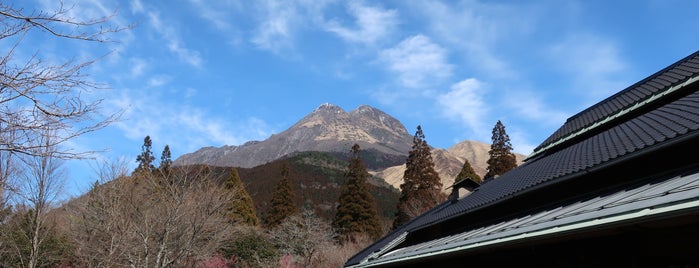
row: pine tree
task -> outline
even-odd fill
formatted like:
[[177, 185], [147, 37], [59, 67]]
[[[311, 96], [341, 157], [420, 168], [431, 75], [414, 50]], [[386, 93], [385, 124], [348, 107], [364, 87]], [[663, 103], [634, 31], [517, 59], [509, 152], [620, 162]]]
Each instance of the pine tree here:
[[411, 219], [419, 215], [432, 208], [444, 200], [445, 196], [441, 193], [442, 185], [441, 180], [438, 173], [434, 170], [434, 165], [429, 146], [422, 131], [421, 126], [417, 126], [417, 131], [413, 139], [413, 144], [406, 163], [406, 169], [403, 177], [404, 181], [400, 186], [401, 190], [401, 196], [398, 203], [396, 217], [393, 223], [393, 228], [396, 229]]
[[361, 234], [365, 234], [374, 239], [378, 239], [382, 234], [382, 230], [378, 215], [375, 201], [369, 190], [367, 179], [369, 175], [363, 162], [359, 155], [360, 148], [358, 144], [354, 144], [351, 150], [352, 155], [349, 161], [348, 171], [345, 174], [345, 181], [339, 199], [339, 205], [332, 224], [333, 228], [338, 232], [341, 240], [352, 239], [354, 235]]
[[490, 156], [488, 162], [487, 173], [485, 176], [485, 180], [491, 179], [497, 175], [502, 175], [517, 166], [515, 155], [512, 152], [513, 148], [510, 142], [510, 139], [505, 130], [505, 127], [499, 119], [492, 131], [492, 141], [491, 148], [489, 151]]
[[172, 165], [171, 153], [170, 150], [169, 145], [166, 145], [163, 150], [161, 156], [161, 160], [158, 169], [163, 174], [166, 176], [170, 176], [170, 169]]
[[454, 183], [458, 182], [464, 179], [465, 178], [469, 178], [475, 182], [480, 183], [482, 182], [482, 180], [478, 174], [476, 174], [476, 173], [470, 164], [468, 160], [465, 160], [464, 165], [463, 165], [461, 170], [457, 176], [456, 177]]
[[259, 223], [254, 207], [253, 201], [249, 194], [246, 190], [239, 176], [237, 169], [233, 167], [229, 176], [224, 184], [224, 188], [231, 194], [235, 195], [235, 196], [227, 209], [229, 218], [232, 223], [238, 223], [257, 227]]
[[149, 172], [149, 173], [155, 171], [155, 166], [153, 165], [154, 157], [151, 150], [152, 144], [151, 138], [147, 135], [144, 139], [144, 142], [142, 146], [142, 152], [138, 155], [136, 160], [138, 164], [137, 168], [134, 171], [134, 173]]
[[277, 185], [271, 201], [271, 208], [265, 217], [264, 221], [266, 225], [273, 228], [279, 225], [286, 218], [300, 212], [294, 201], [295, 197], [289, 175], [290, 171], [289, 170], [288, 163], [285, 162], [282, 167], [282, 173], [281, 171], [282, 178]]

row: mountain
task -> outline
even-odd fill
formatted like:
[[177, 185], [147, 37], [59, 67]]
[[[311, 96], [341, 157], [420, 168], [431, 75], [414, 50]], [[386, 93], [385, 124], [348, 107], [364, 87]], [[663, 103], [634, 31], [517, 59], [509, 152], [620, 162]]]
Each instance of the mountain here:
[[[273, 135], [265, 141], [252, 141], [239, 146], [205, 147], [193, 153], [185, 154], [175, 160], [175, 165], [207, 164], [217, 166], [234, 166], [250, 168], [273, 161], [297, 152], [314, 151], [348, 153], [353, 143], [358, 143], [363, 150], [374, 152], [378, 155], [388, 155], [388, 159], [405, 156], [410, 149], [413, 137], [407, 131], [402, 123], [382, 111], [367, 105], [363, 105], [352, 111], [346, 112], [338, 106], [326, 103], [321, 105], [288, 129], [278, 134]], [[385, 164], [395, 164], [395, 161], [389, 161]]]
[[[412, 144], [412, 137], [401, 122], [382, 111], [367, 105], [363, 105], [349, 112], [336, 105], [325, 103], [315, 109], [288, 129], [263, 141], [251, 141], [239, 146], [206, 147], [182, 156], [175, 160], [175, 165], [205, 164], [215, 166], [235, 166], [245, 168], [253, 168], [286, 157], [292, 157], [303, 152], [326, 152], [342, 162], [349, 158], [349, 149], [354, 143], [358, 143], [362, 149], [362, 158], [372, 174], [383, 179], [389, 184], [396, 188], [401, 184], [407, 156]], [[432, 152], [435, 168], [440, 175], [444, 188], [451, 186], [455, 177], [461, 169], [465, 160], [469, 161], [478, 175], [485, 175], [489, 156], [490, 144], [467, 140], [454, 145], [448, 149], [434, 148]], [[519, 165], [525, 155], [516, 154]]]

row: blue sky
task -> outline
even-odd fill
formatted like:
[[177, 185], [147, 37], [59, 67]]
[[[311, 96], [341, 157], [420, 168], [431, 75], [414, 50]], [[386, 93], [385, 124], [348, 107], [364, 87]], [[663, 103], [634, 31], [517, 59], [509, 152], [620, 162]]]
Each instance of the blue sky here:
[[[497, 120], [503, 120], [516, 152], [527, 154], [572, 115], [699, 49], [699, 17], [693, 12], [699, 9], [699, 1], [388, 1], [280, 0], [233, 1], [178, 0], [170, 1], [121, 0], [65, 1], [75, 18], [102, 16], [118, 11], [112, 22], [121, 25], [136, 24], [133, 29], [113, 35], [114, 43], [99, 44], [60, 40], [39, 34], [29, 36], [21, 50], [27, 55], [38, 53], [54, 59], [101, 59], [86, 70], [89, 79], [106, 84], [108, 89], [95, 91], [90, 97], [104, 99], [103, 112], [124, 111], [122, 120], [100, 131], [78, 138], [70, 145], [77, 150], [107, 150], [96, 155], [97, 159], [125, 159], [133, 166], [144, 136], [151, 135], [157, 157], [166, 143], [170, 145], [174, 158], [204, 146], [239, 145], [250, 140], [261, 140], [284, 130], [325, 102], [336, 104], [349, 111], [363, 104], [374, 106], [396, 117], [412, 133], [422, 124], [429, 145], [446, 148], [466, 139], [490, 143], [491, 130]], [[69, 163], [67, 167], [72, 177], [67, 186], [71, 193], [84, 191], [94, 179], [86, 163]], [[57, 1], [47, 0], [14, 1], [27, 10], [55, 8]]]

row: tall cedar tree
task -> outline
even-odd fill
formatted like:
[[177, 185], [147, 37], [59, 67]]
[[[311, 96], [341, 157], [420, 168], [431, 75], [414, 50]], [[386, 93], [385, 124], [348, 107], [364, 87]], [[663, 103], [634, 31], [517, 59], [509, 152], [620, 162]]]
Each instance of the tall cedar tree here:
[[512, 152], [513, 148], [510, 142], [510, 139], [505, 130], [505, 127], [499, 119], [492, 131], [492, 141], [491, 148], [489, 152], [489, 157], [487, 170], [487, 174], [485, 176], [485, 180], [491, 179], [497, 175], [499, 176], [513, 169], [517, 166], [515, 155]]
[[454, 183], [458, 182], [466, 178], [469, 178], [475, 182], [479, 183], [483, 182], [482, 181], [481, 177], [477, 174], [476, 173], [470, 164], [468, 160], [465, 160], [464, 165], [463, 165], [461, 170], [457, 176], [456, 177]]
[[155, 166], [153, 164], [155, 158], [151, 150], [152, 144], [151, 138], [147, 135], [144, 139], [144, 142], [142, 146], [142, 152], [138, 155], [136, 160], [138, 164], [137, 168], [134, 171], [134, 173], [147, 172], [152, 172], [155, 170]]
[[279, 225], [282, 221], [288, 217], [298, 213], [299, 209], [294, 202], [295, 196], [289, 176], [289, 168], [288, 163], [285, 162], [282, 167], [282, 171], [281, 172], [282, 178], [276, 186], [271, 202], [271, 208], [265, 217], [264, 221], [267, 226], [273, 228]]
[[172, 164], [171, 154], [170, 150], [169, 145], [166, 145], [162, 151], [160, 163], [158, 169], [164, 176], [169, 177]]
[[253, 201], [249, 194], [246, 190], [239, 176], [237, 169], [233, 167], [228, 178], [224, 183], [224, 187], [229, 194], [235, 195], [227, 209], [228, 215], [227, 215], [231, 223], [242, 224], [257, 227], [259, 223], [254, 207]]
[[434, 169], [434, 165], [429, 146], [422, 131], [421, 126], [417, 126], [417, 131], [413, 139], [413, 144], [406, 163], [406, 169], [403, 177], [404, 181], [400, 186], [401, 192], [401, 196], [398, 203], [396, 217], [393, 223], [393, 229], [395, 229], [417, 216], [432, 208], [444, 200], [445, 196], [441, 193], [442, 185], [439, 175]]
[[345, 181], [339, 199], [339, 205], [331, 226], [338, 232], [340, 240], [354, 239], [355, 235], [361, 234], [365, 234], [374, 239], [378, 239], [382, 234], [382, 230], [378, 215], [375, 201], [369, 190], [367, 179], [369, 176], [363, 161], [359, 155], [360, 147], [357, 143], [351, 149], [352, 156], [349, 161], [348, 171], [345, 174]]

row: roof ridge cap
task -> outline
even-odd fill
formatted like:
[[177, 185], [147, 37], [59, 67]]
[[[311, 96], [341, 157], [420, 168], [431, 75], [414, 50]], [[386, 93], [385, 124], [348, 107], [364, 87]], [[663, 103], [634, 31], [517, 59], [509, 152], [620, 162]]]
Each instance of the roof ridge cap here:
[[690, 77], [683, 82], [674, 85], [667, 89], [652, 95], [644, 100], [638, 102], [633, 105], [609, 115], [601, 120], [596, 121], [591, 125], [584, 127], [561, 138], [533, 152], [523, 160], [526, 161], [535, 157], [550, 149], [575, 138], [589, 131], [606, 125], [611, 121], [647, 105], [655, 102], [665, 96], [675, 92], [698, 81], [699, 81], [699, 74]]

